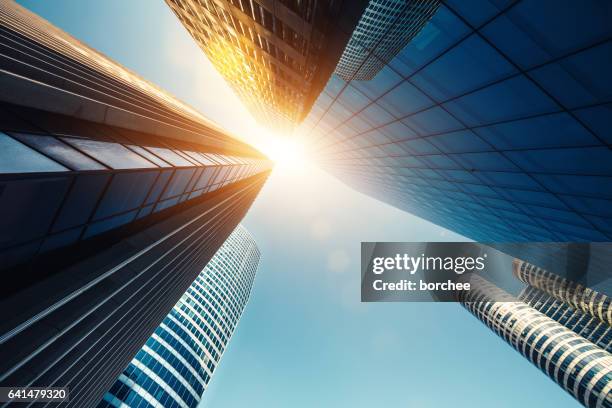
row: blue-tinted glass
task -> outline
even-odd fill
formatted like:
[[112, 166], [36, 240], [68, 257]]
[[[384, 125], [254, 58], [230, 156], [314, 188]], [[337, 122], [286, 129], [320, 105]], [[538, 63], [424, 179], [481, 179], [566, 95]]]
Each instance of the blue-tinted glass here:
[[505, 188], [501, 189], [496, 187], [493, 187], [500, 195], [513, 202], [515, 202], [545, 206], [549, 206], [564, 210], [568, 209], [566, 205], [551, 193], [539, 191], [517, 190], [509, 188]]
[[51, 136], [45, 135], [40, 135], [17, 133], [13, 133], [12, 136], [33, 148], [41, 152], [64, 165], [74, 170], [97, 170], [106, 169], [106, 167], [87, 156], [79, 152], [65, 143]]
[[345, 84], [345, 81], [343, 80], [335, 74], [332, 74], [325, 88], [325, 90], [330, 96], [335, 97]]
[[458, 18], [444, 6], [442, 5], [429, 22], [423, 28], [419, 33], [398, 55], [391, 63], [391, 66], [405, 76], [409, 75], [439, 55], [470, 32], [470, 29]]
[[372, 129], [373, 125], [366, 121], [364, 117], [363, 119], [360, 114], [355, 116], [353, 116], [350, 120], [346, 122], [347, 123], [345, 124], [357, 132], [355, 133], [362, 133], [371, 129]]
[[191, 168], [192, 169], [177, 169], [174, 174], [162, 196], [161, 199], [165, 199], [177, 195], [182, 194], [185, 190], [191, 178], [194, 173], [195, 169]]
[[128, 213], [109, 218], [108, 219], [91, 224], [87, 229], [84, 235], [84, 238], [88, 238], [95, 235], [105, 232], [120, 226], [128, 223], [132, 221], [136, 215], [137, 209]]
[[38, 172], [50, 172], [67, 171], [67, 168], [41, 154], [9, 136], [4, 133], [0, 132], [0, 173], [15, 173]]
[[52, 231], [58, 231], [86, 223], [89, 219], [110, 177], [108, 174], [84, 174], [77, 177], [69, 192], [55, 221]]
[[602, 241], [607, 239], [606, 235], [598, 231], [592, 229], [588, 229], [573, 225], [570, 225], [566, 223], [552, 221], [548, 219], [546, 224], [551, 230], [560, 231], [565, 235], [574, 239], [569, 239], [572, 241]]
[[481, 179], [494, 186], [517, 188], [522, 188], [536, 190], [541, 190], [541, 188], [536, 181], [526, 174], [522, 173], [500, 172], [493, 172], [479, 171], [478, 175]]
[[496, 51], [477, 35], [473, 34], [451, 50], [413, 76], [410, 80], [426, 93], [438, 101], [443, 101], [478, 88], [516, 73], [516, 69], [509, 63]]
[[387, 124], [396, 119], [383, 108], [375, 103], [366, 108], [359, 114], [360, 118], [366, 121], [373, 127], [378, 127], [384, 124]]
[[547, 91], [567, 108], [574, 108], [587, 105], [610, 101], [612, 97], [612, 58], [608, 57], [612, 54], [612, 42], [608, 42], [597, 47], [575, 54], [556, 63], [550, 64], [530, 72], [530, 76], [536, 79]]
[[[610, 241], [612, 238], [612, 219], [608, 218], [608, 219], [590, 215], [583, 215], [588, 220], [597, 228], [607, 235], [607, 241]], [[610, 204], [612, 205], [612, 201]]]
[[537, 1], [520, 1], [505, 14], [483, 28], [483, 32], [504, 53], [525, 68], [544, 63], [553, 58], [559, 57], [590, 45], [612, 36], [612, 3], [608, 1], [586, 0], [580, 2], [580, 6], [576, 7], [576, 2], [572, 0], [541, 0]]
[[338, 102], [342, 103], [348, 110], [354, 113], [359, 111], [371, 102], [371, 100], [353, 86], [349, 85], [349, 86], [345, 88], [338, 98]]
[[194, 164], [189, 161], [175, 152], [171, 150], [166, 148], [152, 147], [146, 146], [146, 149], [150, 151], [163, 159], [174, 166], [180, 166], [178, 167], [187, 166], [194, 166]]
[[398, 165], [408, 167], [426, 167], [426, 166], [421, 159], [423, 158], [419, 158], [408, 156], [404, 157], [398, 157], [394, 159], [397, 161]]
[[506, 152], [505, 154], [525, 171], [532, 172], [595, 175], [608, 176], [612, 175], [612, 150], [606, 147], [595, 147], [591, 148], [574, 148], [560, 149], [532, 150], [517, 152]]
[[590, 225], [584, 218], [580, 216], [576, 213], [571, 211], [567, 211], [559, 209], [554, 209], [547, 207], [542, 207], [534, 205], [525, 205], [519, 205], [522, 209], [526, 210], [526, 212], [534, 215], [538, 218], [542, 217], [548, 219], [553, 219], [568, 222], [573, 224], [580, 225], [588, 227]]
[[192, 154], [202, 163], [206, 166], [212, 166], [216, 164], [212, 159], [205, 154], [200, 152], [189, 152]]
[[470, 130], [463, 130], [430, 137], [426, 139], [436, 146], [442, 151], [446, 153], [474, 152], [491, 150], [490, 146]]
[[142, 208], [138, 213], [137, 218], [141, 218], [148, 215], [152, 212], [153, 208], [153, 206], [152, 204]]
[[367, 139], [371, 145], [376, 145], [386, 143], [392, 141], [387, 135], [379, 130], [375, 130], [368, 132], [361, 136]]
[[479, 183], [479, 179], [472, 173], [468, 171], [464, 170], [437, 170], [438, 174], [443, 176], [450, 180], [454, 181], [470, 183]]
[[350, 117], [353, 114], [340, 103], [334, 103], [329, 110], [325, 115], [323, 120], [332, 127], [335, 127]]
[[194, 189], [198, 190], [203, 188], [207, 186], [210, 182], [212, 177], [216, 170], [216, 168], [212, 167], [207, 167], [209, 168], [205, 168], [201, 175], [199, 179], [196, 183]]
[[[322, 92], [318, 97], [316, 101], [316, 106], [323, 111], [328, 109], [328, 108], [334, 99], [335, 98], [325, 92]], [[317, 118], [319, 117], [318, 115]]]
[[145, 204], [150, 204], [158, 200], [161, 193], [164, 189], [168, 181], [173, 173], [173, 171], [162, 171], [150, 192], [146, 200]]
[[198, 161], [185, 152], [181, 150], [177, 149], [175, 149], [174, 152], [189, 162], [193, 166], [199, 166], [203, 164]]
[[612, 145], [612, 126], [610, 126], [610, 119], [612, 116], [612, 103], [574, 111], [577, 117], [591, 130], [600, 138], [604, 140], [608, 144]]
[[409, 153], [397, 144], [393, 143], [389, 143], [391, 144], [380, 145], [381, 149], [383, 149], [386, 154], [393, 155], [402, 155], [407, 153]]
[[341, 140], [354, 135], [358, 133], [358, 131], [352, 127], [347, 123], [345, 123], [337, 128], [335, 131], [330, 134], [325, 136], [325, 139], [330, 138], [334, 139], [335, 140]]
[[429, 135], [457, 130], [464, 127], [457, 120], [441, 108], [437, 106], [409, 117], [403, 120], [406, 124], [417, 131], [422, 135]]
[[127, 145], [127, 147], [144, 157], [153, 163], [160, 167], [172, 167], [172, 166], [154, 154], [150, 152], [144, 148], [140, 146], [134, 145]]
[[378, 129], [379, 131], [383, 133], [392, 140], [403, 140], [419, 136], [407, 126], [401, 122], [397, 121], [398, 122], [393, 122], [385, 126]]
[[490, 86], [446, 103], [444, 106], [452, 113], [469, 126], [475, 126], [503, 120], [518, 119], [527, 116], [558, 111], [559, 107], [530, 81], [521, 75]]
[[461, 169], [460, 165], [453, 160], [449, 157], [445, 155], [431, 155], [427, 156], [422, 156], [418, 158], [429, 167], [435, 169]]
[[142, 172], [132, 172], [115, 174], [98, 207], [94, 219], [99, 219], [140, 206], [143, 202], [157, 177], [158, 171], [144, 171]]
[[402, 117], [432, 105], [433, 103], [430, 98], [425, 95], [411, 84], [405, 81], [380, 98], [380, 99], [376, 102], [398, 118]]
[[68, 137], [62, 137], [61, 139], [71, 145], [84, 152], [97, 160], [114, 169], [153, 168], [157, 166], [128, 149], [124, 146], [120, 144], [80, 138]]
[[497, 152], [483, 152], [481, 153], [465, 153], [452, 155], [452, 157], [460, 163], [467, 169], [490, 171], [517, 171], [518, 169], [514, 164]]
[[460, 15], [463, 18], [469, 22], [472, 26], [477, 27], [484, 23], [498, 14], [507, 6], [512, 3], [512, 0], [471, 0], [467, 1], [463, 0], [447, 0], [445, 4]]
[[396, 143], [400, 146], [411, 153], [420, 155], [421, 154], [435, 154], [441, 152], [436, 147], [424, 139], [415, 139]]
[[358, 80], [351, 81], [351, 86], [355, 87], [366, 95], [372, 100], [377, 98], [397, 85], [402, 79], [398, 74], [387, 66], [384, 66], [373, 79], [365, 81], [356, 81]]
[[198, 168], [195, 172], [189, 183], [186, 188], [186, 192], [187, 190], [189, 192], [194, 190], [195, 183], [197, 182], [201, 175], [204, 169], [202, 168]]
[[514, 211], [515, 209], [516, 211], [516, 205], [504, 199], [500, 199], [491, 197], [481, 197], [480, 200], [483, 204], [489, 206], [493, 208], [502, 208]]
[[500, 150], [551, 147], [580, 146], [596, 145], [600, 143], [583, 126], [566, 113], [558, 113], [521, 120], [503, 123], [497, 125], [475, 128], [474, 131], [484, 139]]

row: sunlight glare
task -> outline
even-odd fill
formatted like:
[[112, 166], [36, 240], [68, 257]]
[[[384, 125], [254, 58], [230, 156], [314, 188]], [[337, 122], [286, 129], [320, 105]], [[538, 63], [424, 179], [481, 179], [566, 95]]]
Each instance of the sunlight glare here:
[[305, 146], [299, 141], [297, 137], [290, 135], [289, 136], [281, 135], [260, 128], [257, 140], [253, 145], [272, 160], [276, 166], [291, 167], [302, 166], [306, 159], [305, 150]]

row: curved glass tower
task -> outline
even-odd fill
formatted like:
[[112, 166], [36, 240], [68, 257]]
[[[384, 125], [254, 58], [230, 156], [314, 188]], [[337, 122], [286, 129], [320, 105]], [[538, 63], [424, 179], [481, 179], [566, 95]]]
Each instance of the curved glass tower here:
[[587, 407], [604, 408], [612, 406], [612, 355], [608, 352], [564, 325], [555, 319], [526, 303], [512, 296], [480, 276], [473, 276], [470, 281], [473, 289], [459, 294], [459, 299], [466, 308], [579, 401]]
[[249, 297], [260, 257], [260, 253], [253, 238], [243, 226], [239, 225], [192, 284], [106, 394], [98, 407], [196, 407], [234, 331]]

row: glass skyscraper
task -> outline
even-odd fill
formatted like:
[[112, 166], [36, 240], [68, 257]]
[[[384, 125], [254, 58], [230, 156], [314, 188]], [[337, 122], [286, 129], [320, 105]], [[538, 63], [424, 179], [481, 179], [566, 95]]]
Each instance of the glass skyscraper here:
[[[582, 320], [584, 314], [561, 303], [549, 302], [541, 302], [528, 287], [517, 299], [480, 276], [471, 276], [472, 289], [468, 291], [459, 291], [459, 299], [464, 306], [490, 328], [586, 407], [601, 408], [608, 408], [612, 406], [612, 355], [609, 351], [609, 342], [607, 347], [602, 347], [605, 335], [609, 341], [609, 332], [598, 329], [598, 325], [588, 319]], [[532, 270], [529, 265], [522, 262], [515, 262], [515, 267], [524, 271]]]
[[[344, 80], [370, 80], [390, 61], [401, 51], [405, 44], [417, 35], [435, 12], [440, 4], [440, 0], [371, 0], [368, 5], [349, 41], [336, 68], [335, 72]], [[373, 51], [378, 58], [368, 58]]]
[[172, 96], [9, 0], [0, 4], [0, 219], [0, 268], [3, 277], [0, 305], [0, 385], [13, 387], [24, 386], [70, 387], [70, 400], [64, 405], [82, 407], [96, 404], [244, 216], [268, 176], [271, 165], [265, 156], [233, 137]]
[[173, 11], [216, 68], [224, 77], [257, 120], [269, 127], [288, 132], [305, 117], [333, 71], [368, 0], [178, 0], [165, 0]]
[[260, 254], [255, 242], [247, 230], [240, 224], [210, 261], [110, 389], [97, 407], [168, 407], [196, 407], [235, 329], [239, 319], [248, 301], [258, 265]]
[[[313, 155], [325, 169], [358, 190], [479, 242], [549, 241], [557, 242], [606, 241], [612, 240], [612, 104], [612, 3], [604, 1], [492, 0], [465, 1], [451, 0], [443, 1], [430, 19], [391, 61], [382, 60], [373, 47], [362, 65], [385, 63], [381, 70], [370, 80], [332, 76], [300, 130]], [[404, 21], [400, 14], [385, 34], [391, 36]]]

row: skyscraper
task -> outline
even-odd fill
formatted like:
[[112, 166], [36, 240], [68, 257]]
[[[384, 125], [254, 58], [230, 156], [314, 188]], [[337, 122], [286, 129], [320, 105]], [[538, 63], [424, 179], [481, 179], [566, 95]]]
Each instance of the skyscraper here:
[[146, 406], [179, 407], [196, 407], [235, 329], [239, 319], [248, 301], [258, 264], [260, 254], [255, 242], [247, 230], [239, 225], [214, 256], [167, 316], [106, 394], [98, 407], [139, 407]]
[[[345, 79], [333, 74], [300, 129], [313, 154], [326, 170], [360, 191], [480, 242], [548, 241], [559, 242], [612, 240], [612, 141], [610, 137], [612, 90], [612, 3], [593, 0], [581, 2], [528, 0], [495, 2], [444, 0], [429, 20], [390, 62], [381, 58], [372, 48], [362, 66], [385, 64], [371, 80]], [[392, 36], [405, 19], [400, 15], [388, 27], [387, 36]]]
[[[555, 310], [537, 310], [544, 305], [539, 304], [531, 305], [534, 301], [522, 293], [524, 302], [510, 295], [480, 276], [472, 276], [470, 280], [472, 284], [471, 291], [459, 291], [459, 300], [472, 313], [581, 403], [590, 408], [607, 408], [612, 406], [612, 354], [582, 335], [593, 338], [595, 333], [590, 330], [592, 326], [586, 328], [576, 323], [574, 319], [560, 319]], [[565, 305], [561, 307], [563, 313], [570, 313], [574, 310]]]
[[305, 117], [333, 71], [368, 0], [313, 1], [279, 0], [165, 0], [216, 68], [224, 77], [257, 120], [270, 127], [288, 132]]
[[68, 405], [82, 407], [95, 405], [243, 217], [269, 174], [270, 162], [256, 150], [235, 139], [183, 103], [11, 1], [1, 1], [0, 6], [0, 207], [0, 267], [3, 276], [0, 327], [0, 383], [4, 386], [63, 386], [71, 388]]
[[[370, 80], [390, 61], [395, 57], [410, 40], [416, 36], [439, 7], [440, 0], [371, 0], [368, 5], [349, 41], [334, 72], [345, 81], [356, 80]], [[369, 58], [371, 52], [376, 54], [377, 58]]]

